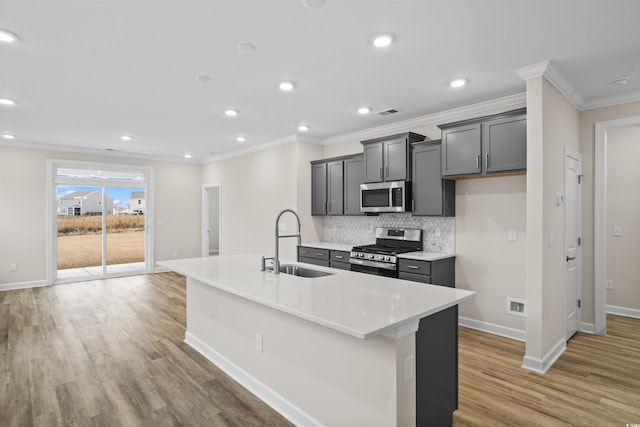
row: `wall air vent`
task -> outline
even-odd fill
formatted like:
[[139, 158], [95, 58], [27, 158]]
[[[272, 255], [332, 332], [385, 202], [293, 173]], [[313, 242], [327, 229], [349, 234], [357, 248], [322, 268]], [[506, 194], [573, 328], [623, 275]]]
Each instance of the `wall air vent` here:
[[398, 113], [399, 111], [395, 109], [388, 109], [384, 110], [376, 112], [376, 114], [383, 116]]

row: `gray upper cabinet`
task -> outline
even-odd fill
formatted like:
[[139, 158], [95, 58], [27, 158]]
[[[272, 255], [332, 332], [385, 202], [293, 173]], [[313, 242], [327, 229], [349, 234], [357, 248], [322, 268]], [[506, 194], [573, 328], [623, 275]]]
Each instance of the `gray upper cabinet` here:
[[413, 203], [412, 216], [455, 216], [455, 181], [442, 179], [441, 168], [441, 145], [440, 141], [412, 143], [412, 181]]
[[338, 161], [320, 162], [312, 162], [312, 215], [343, 215], [343, 160]]
[[491, 174], [526, 170], [526, 109], [518, 109], [510, 112], [438, 126], [442, 129], [442, 176], [456, 176], [480, 174]]
[[487, 173], [520, 170], [526, 169], [526, 115], [517, 115], [519, 116], [510, 117], [488, 121], [482, 124], [482, 138], [484, 157], [484, 168]]
[[344, 160], [344, 215], [362, 215], [360, 208], [360, 186], [364, 181], [364, 164], [363, 155], [358, 155]]
[[312, 164], [312, 215], [325, 215], [326, 213], [327, 176], [327, 164], [323, 162], [324, 163]]
[[476, 174], [481, 172], [481, 124], [477, 123], [444, 130], [442, 132], [442, 175], [445, 176], [471, 174]]
[[410, 143], [424, 140], [425, 136], [409, 132], [407, 133], [399, 134], [370, 140], [362, 141], [364, 158], [364, 182], [379, 182], [386, 181], [407, 180], [411, 178], [410, 149]]

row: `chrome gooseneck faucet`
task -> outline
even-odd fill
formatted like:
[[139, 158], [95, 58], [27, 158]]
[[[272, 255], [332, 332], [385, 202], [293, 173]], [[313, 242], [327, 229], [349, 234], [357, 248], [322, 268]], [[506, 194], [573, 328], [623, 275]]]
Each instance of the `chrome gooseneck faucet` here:
[[[270, 258], [265, 258], [263, 255], [261, 262], [261, 271], [266, 271], [266, 267], [265, 262], [270, 259], [273, 260], [273, 274], [280, 274], [279, 247], [279, 239], [284, 238], [297, 237], [298, 241], [298, 246], [302, 245], [301, 244], [301, 226], [300, 219], [296, 212], [291, 209], [284, 209], [277, 215], [275, 223], [275, 253], [274, 257]], [[285, 235], [280, 235], [279, 224], [280, 218], [285, 212], [290, 212], [296, 217], [298, 230], [297, 234]]]

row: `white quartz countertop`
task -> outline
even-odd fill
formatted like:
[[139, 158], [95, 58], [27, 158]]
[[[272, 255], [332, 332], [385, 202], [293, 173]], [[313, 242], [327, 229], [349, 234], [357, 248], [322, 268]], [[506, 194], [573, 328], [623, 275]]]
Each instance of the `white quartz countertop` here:
[[303, 242], [301, 246], [314, 248], [321, 249], [325, 249], [342, 251], [351, 252], [352, 247], [357, 245], [340, 243], [328, 242]]
[[399, 253], [398, 258], [429, 261], [434, 261], [449, 258], [455, 257], [457, 255], [454, 253], [444, 253], [421, 251], [417, 251], [415, 252], [411, 252], [400, 254]]
[[361, 339], [365, 339], [378, 335], [397, 337], [415, 330], [420, 319], [473, 298], [476, 292], [317, 266], [303, 263], [281, 261], [282, 264], [293, 264], [336, 274], [314, 278], [304, 278], [282, 273], [260, 272], [260, 256], [255, 254], [236, 255], [226, 255], [157, 262], [161, 266], [203, 283], [253, 301]]

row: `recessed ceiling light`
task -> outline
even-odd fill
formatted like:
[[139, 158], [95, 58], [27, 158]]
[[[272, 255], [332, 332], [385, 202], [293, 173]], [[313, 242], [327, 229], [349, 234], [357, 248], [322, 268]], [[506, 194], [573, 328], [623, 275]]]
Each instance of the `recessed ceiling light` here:
[[225, 115], [230, 117], [234, 117], [238, 115], [238, 111], [233, 109], [229, 109], [225, 110]]
[[6, 30], [2, 29], [0, 29], [0, 42], [4, 42], [11, 43], [16, 42], [18, 39], [17, 35]]
[[279, 82], [279, 86], [280, 90], [285, 91], [289, 91], [293, 90], [294, 86], [294, 83], [288, 81], [284, 81], [280, 83]]
[[247, 138], [243, 136], [237, 136], [236, 139], [237, 142], [245, 142]]
[[449, 82], [450, 87], [455, 88], [457, 88], [465, 86], [467, 82], [467, 79], [463, 78], [456, 78], [458, 79], [454, 79]]
[[17, 102], [11, 99], [5, 98], [0, 98], [0, 104], [5, 105], [15, 105], [16, 103]]
[[307, 125], [300, 125], [299, 127], [298, 125], [298, 130], [302, 132], [307, 132], [309, 130], [309, 126]]
[[366, 114], [370, 113], [371, 109], [372, 108], [366, 107], [359, 107], [357, 110], [358, 114], [362, 115], [366, 115]]
[[256, 46], [250, 43], [240, 43], [237, 47], [237, 48], [239, 52], [247, 54], [255, 52], [257, 48]]
[[380, 48], [390, 46], [393, 41], [394, 37], [390, 34], [382, 34], [374, 37], [372, 42], [375, 47], [379, 47]]
[[7, 139], [15, 139], [15, 135], [4, 133], [3, 135], [2, 133], [2, 138]]
[[611, 84], [617, 86], [624, 86], [628, 83], [630, 79], [627, 77], [622, 77], [624, 78], [619, 78], [612, 81]]
[[326, 2], [326, 0], [303, 0], [303, 3], [306, 7], [311, 8], [318, 8], [323, 6]]
[[199, 82], [204, 83], [209, 83], [213, 80], [212, 79], [210, 76], [206, 75], [199, 75], [197, 78]]
[[129, 141], [133, 140], [133, 137], [129, 135], [121, 135], [120, 139], [124, 141]]
[[185, 152], [184, 157], [188, 159], [192, 158], [192, 154], [188, 153], [186, 153]]

